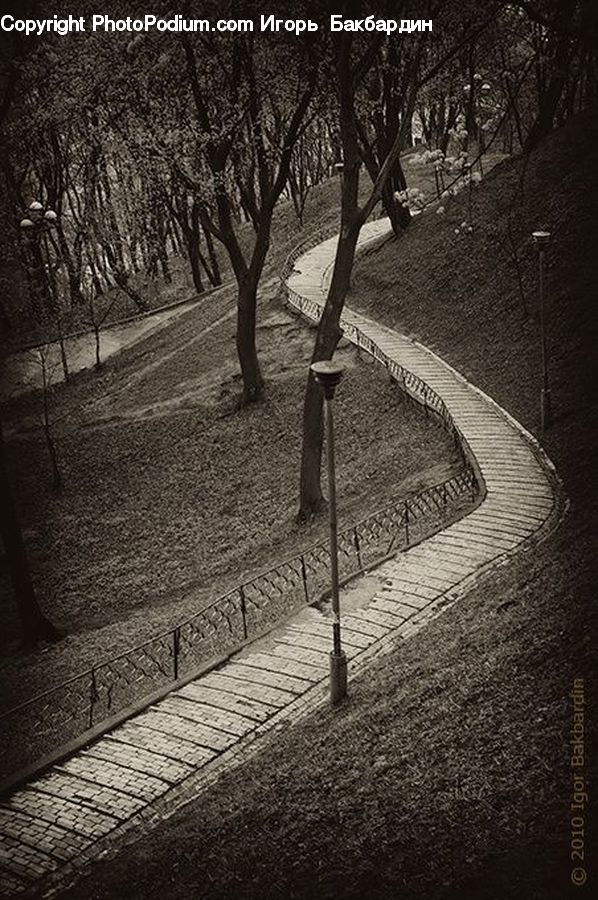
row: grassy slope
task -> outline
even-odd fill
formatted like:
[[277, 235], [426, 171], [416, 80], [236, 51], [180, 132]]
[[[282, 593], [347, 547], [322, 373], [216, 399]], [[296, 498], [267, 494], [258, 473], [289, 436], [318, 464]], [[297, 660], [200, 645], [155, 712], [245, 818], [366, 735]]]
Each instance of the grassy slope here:
[[[556, 235], [549, 266], [551, 352], [556, 422], [543, 442], [556, 464], [572, 502], [564, 523], [539, 547], [517, 556], [422, 632], [375, 665], [351, 687], [351, 703], [336, 713], [325, 709], [278, 737], [260, 757], [224, 777], [206, 794], [113, 859], [99, 863], [65, 898], [133, 897], [146, 898], [366, 898], [511, 900], [562, 900], [570, 895], [569, 826], [571, 783], [568, 752], [571, 678], [585, 676], [587, 698], [592, 687], [590, 641], [595, 625], [589, 520], [595, 510], [594, 403], [589, 376], [597, 282], [595, 265], [596, 125], [588, 116], [551, 137], [530, 162], [524, 202], [516, 208], [516, 239], [524, 254], [524, 276], [531, 307], [533, 301], [534, 259], [525, 239], [533, 227], [550, 226]], [[452, 223], [424, 217], [410, 235], [363, 260], [354, 280], [354, 302], [426, 340], [497, 398], [532, 430], [537, 430], [537, 320], [523, 321], [517, 307], [515, 282], [504, 255], [506, 209], [520, 166], [505, 163], [476, 194], [474, 236], [456, 240]], [[595, 879], [595, 831], [589, 831], [588, 872]], [[449, 220], [462, 221], [465, 211], [456, 204], [447, 213]], [[576, 898], [591, 896], [589, 887], [572, 891]]]
[[[56, 442], [63, 463], [66, 492], [56, 499], [49, 490], [46, 451], [35, 425], [39, 418], [39, 398], [24, 396], [6, 405], [3, 415], [11, 439], [9, 452], [33, 569], [41, 600], [53, 619], [68, 631], [66, 640], [42, 653], [23, 656], [18, 652], [18, 625], [6, 575], [0, 566], [0, 629], [2, 649], [3, 706], [8, 706], [106, 657], [122, 651], [174, 625], [241, 580], [291, 556], [325, 536], [325, 522], [299, 528], [296, 524], [302, 393], [315, 333], [273, 302], [278, 283], [267, 282], [262, 291], [258, 345], [268, 387], [265, 403], [239, 412], [234, 406], [240, 387], [234, 343], [234, 289], [228, 286], [207, 298], [172, 324], [109, 360], [100, 374], [85, 372], [57, 390], [52, 403]], [[377, 367], [356, 360], [353, 350], [342, 351], [350, 373], [343, 386], [339, 414], [340, 476], [348, 487], [340, 496], [342, 523], [356, 521], [398, 496], [449, 477], [459, 464], [451, 443], [439, 427], [406, 402]], [[271, 266], [280, 265], [291, 241], [301, 239], [288, 203], [277, 211]], [[337, 216], [338, 183], [326, 183], [314, 192], [307, 222]]]

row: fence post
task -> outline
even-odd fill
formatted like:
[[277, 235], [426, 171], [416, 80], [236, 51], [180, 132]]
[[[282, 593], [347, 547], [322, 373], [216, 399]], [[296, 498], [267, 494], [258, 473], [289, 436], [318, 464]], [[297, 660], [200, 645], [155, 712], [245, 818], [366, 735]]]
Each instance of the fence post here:
[[468, 466], [467, 470], [467, 474], [470, 480], [471, 496], [472, 502], [474, 502], [476, 497], [477, 489], [477, 482], [475, 476], [475, 474], [472, 469]]
[[363, 566], [361, 556], [360, 542], [356, 525], [353, 530], [354, 537], [354, 541], [357, 557], [359, 567], [360, 571], [363, 571]]
[[305, 598], [307, 604], [309, 604], [309, 595], [307, 585], [307, 578], [305, 562], [303, 553], [300, 558], [301, 564], [302, 579], [303, 583]]
[[173, 631], [173, 667], [174, 681], [178, 681], [179, 663], [180, 631], [180, 627], [178, 625]]
[[407, 499], [404, 503], [404, 510], [405, 532], [406, 546], [409, 547], [410, 536], [409, 535], [409, 508]]
[[242, 619], [244, 639], [247, 639], [248, 635], [247, 623], [246, 612], [246, 602], [244, 588], [242, 584], [239, 589], [240, 604]]
[[97, 686], [96, 684], [95, 667], [91, 669], [90, 696], [90, 702], [89, 725], [90, 728], [93, 727], [94, 717], [94, 707], [95, 703], [98, 698]]

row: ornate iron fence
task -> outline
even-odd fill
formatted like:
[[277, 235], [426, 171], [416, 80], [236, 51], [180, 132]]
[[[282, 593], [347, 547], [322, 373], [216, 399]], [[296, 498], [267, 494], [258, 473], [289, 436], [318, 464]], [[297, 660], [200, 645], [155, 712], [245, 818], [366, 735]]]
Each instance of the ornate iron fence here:
[[[155, 692], [189, 676], [213, 657], [231, 653], [246, 641], [270, 629], [294, 611], [321, 598], [330, 581], [330, 561], [328, 543], [326, 539], [234, 588], [176, 627], [86, 671], [0, 715], [0, 778], [54, 751]], [[403, 389], [426, 408], [434, 410], [450, 430], [463, 455], [463, 469], [450, 479], [390, 504], [339, 533], [339, 572], [341, 579], [365, 571], [392, 552], [407, 548], [439, 530], [448, 521], [456, 518], [474, 505], [480, 489], [472, 463], [465, 451], [466, 446], [443, 401], [422, 380], [387, 357], [373, 341], [352, 323], [340, 320], [348, 337], [382, 364]], [[320, 306], [288, 290], [288, 300], [298, 311], [312, 318], [319, 318]], [[288, 276], [296, 260], [307, 248], [324, 240], [320, 232], [300, 244], [288, 255], [284, 270]]]
[[[0, 753], [3, 776], [75, 739], [88, 730], [157, 690], [187, 676], [215, 655], [231, 652], [246, 640], [264, 632], [306, 604], [316, 602], [329, 586], [330, 566], [328, 542], [324, 540], [233, 589], [187, 620], [168, 631], [111, 659], [107, 660], [0, 715]], [[474, 471], [467, 463], [460, 472], [448, 480], [387, 506], [339, 533], [339, 570], [341, 578], [362, 572], [392, 552], [406, 548], [437, 530], [449, 519], [468, 509], [476, 499], [478, 487]]]

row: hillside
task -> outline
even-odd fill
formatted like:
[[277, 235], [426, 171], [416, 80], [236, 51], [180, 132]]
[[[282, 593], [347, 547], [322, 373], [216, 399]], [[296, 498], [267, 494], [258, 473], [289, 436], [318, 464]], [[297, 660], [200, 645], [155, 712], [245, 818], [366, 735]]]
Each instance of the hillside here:
[[[585, 115], [549, 137], [525, 165], [520, 159], [502, 164], [474, 194], [472, 235], [454, 232], [466, 216], [467, 197], [447, 206], [444, 220], [434, 212], [422, 216], [401, 242], [389, 241], [360, 259], [349, 303], [427, 342], [537, 434], [538, 430], [538, 330], [534, 254], [528, 237], [534, 228], [549, 227], [555, 238], [548, 257], [549, 347], [555, 416], [552, 429], [540, 439], [556, 465], [572, 504], [559, 528], [532, 552], [516, 556], [420, 633], [376, 663], [351, 686], [351, 702], [339, 712], [325, 709], [278, 737], [260, 757], [222, 777], [216, 786], [112, 859], [96, 863], [90, 874], [64, 897], [106, 898], [125, 892], [132, 898], [187, 897], [201, 884], [202, 898], [263, 898], [266, 883], [269, 897], [428, 900], [551, 900], [589, 896], [587, 889], [571, 888], [570, 831], [571, 774], [568, 746], [571, 718], [570, 695], [573, 677], [584, 677], [588, 698], [595, 686], [590, 645], [596, 622], [590, 523], [596, 507], [595, 431], [596, 407], [592, 380], [598, 283], [596, 263], [597, 121]], [[518, 254], [529, 317], [519, 306], [517, 280], [509, 261], [508, 212], [515, 194], [511, 228]], [[518, 187], [524, 167], [523, 195]]]
[[[169, 324], [108, 360], [100, 372], [86, 371], [52, 390], [50, 416], [66, 489], [60, 497], [52, 493], [48, 457], [40, 427], [42, 400], [33, 392], [13, 399], [2, 407], [11, 470], [37, 590], [43, 607], [68, 636], [42, 654], [21, 654], [18, 623], [4, 562], [0, 560], [0, 613], [3, 690], [0, 707], [6, 708], [92, 665], [136, 645], [173, 626], [242, 581], [301, 551], [326, 535], [325, 519], [300, 527], [296, 524], [302, 397], [315, 332], [282, 308], [277, 299], [278, 279], [265, 279], [260, 294], [258, 345], [268, 389], [264, 402], [245, 410], [237, 408], [240, 386], [235, 346], [235, 289], [230, 284], [204, 298]], [[339, 476], [348, 487], [339, 497], [341, 522], [353, 523], [398, 497], [449, 477], [460, 463], [451, 441], [441, 429], [408, 403], [379, 370], [345, 347], [340, 354], [348, 368], [339, 415]], [[291, 244], [301, 239], [290, 204], [283, 204], [277, 212], [270, 271], [281, 265]], [[338, 214], [338, 182], [333, 180], [314, 190], [306, 219], [329, 225]]]

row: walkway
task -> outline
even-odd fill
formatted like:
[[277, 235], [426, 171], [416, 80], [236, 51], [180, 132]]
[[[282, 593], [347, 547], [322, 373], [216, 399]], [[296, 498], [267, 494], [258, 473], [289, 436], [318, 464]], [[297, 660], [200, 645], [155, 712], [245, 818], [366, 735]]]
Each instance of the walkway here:
[[[0, 894], [7, 897], [27, 890], [38, 893], [76, 877], [77, 870], [134, 825], [156, 821], [217, 778], [222, 769], [239, 763], [260, 748], [260, 738], [301, 716], [326, 699], [331, 624], [325, 613], [309, 607], [272, 635], [234, 655], [224, 665], [176, 691], [15, 792], [0, 805]], [[372, 659], [424, 625], [427, 620], [465, 591], [483, 570], [493, 566], [541, 530], [555, 511], [554, 475], [538, 448], [508, 415], [426, 348], [349, 310], [343, 318], [348, 339], [355, 325], [385, 354], [416, 375], [441, 396], [475, 456], [487, 492], [482, 503], [462, 520], [380, 566], [366, 585], [376, 584], [370, 601], [360, 605], [346, 602], [342, 622], [351, 678]], [[314, 317], [324, 301], [323, 281], [334, 254], [334, 238], [302, 256], [288, 280], [290, 304], [307, 303]], [[360, 244], [376, 239], [388, 228], [384, 220], [364, 227]]]

